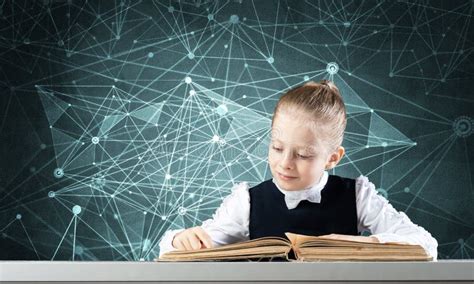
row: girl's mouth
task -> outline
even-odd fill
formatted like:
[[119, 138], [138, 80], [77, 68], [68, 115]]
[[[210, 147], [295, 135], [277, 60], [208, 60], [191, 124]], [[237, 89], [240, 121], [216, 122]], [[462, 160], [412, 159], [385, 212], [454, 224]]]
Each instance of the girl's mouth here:
[[295, 177], [288, 176], [278, 173], [279, 177], [284, 180], [291, 180], [297, 178]]

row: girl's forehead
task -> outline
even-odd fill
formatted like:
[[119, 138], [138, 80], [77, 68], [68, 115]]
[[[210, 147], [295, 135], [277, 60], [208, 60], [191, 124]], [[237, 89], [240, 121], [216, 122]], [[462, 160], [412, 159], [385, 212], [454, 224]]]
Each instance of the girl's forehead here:
[[315, 121], [308, 116], [294, 116], [286, 112], [278, 114], [274, 119], [271, 132], [272, 141], [302, 147], [318, 147], [323, 146], [324, 131], [324, 127], [319, 127]]

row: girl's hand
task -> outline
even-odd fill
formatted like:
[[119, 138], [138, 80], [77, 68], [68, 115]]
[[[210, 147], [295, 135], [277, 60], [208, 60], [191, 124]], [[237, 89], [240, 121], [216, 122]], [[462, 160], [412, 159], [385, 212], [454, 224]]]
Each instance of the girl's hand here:
[[334, 234], [330, 234], [328, 235], [323, 235], [319, 237], [321, 237], [338, 240], [356, 241], [363, 242], [376, 243], [380, 243], [380, 242], [376, 237], [372, 236], [354, 236], [350, 235]]
[[200, 226], [196, 226], [185, 230], [175, 235], [172, 242], [173, 247], [179, 250], [195, 250], [203, 248], [212, 248], [212, 241], [210, 237]]

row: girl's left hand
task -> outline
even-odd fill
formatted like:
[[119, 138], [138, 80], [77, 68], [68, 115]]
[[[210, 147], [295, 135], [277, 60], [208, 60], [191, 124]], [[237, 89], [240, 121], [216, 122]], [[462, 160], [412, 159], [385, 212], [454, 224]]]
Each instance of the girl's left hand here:
[[380, 242], [376, 237], [372, 236], [356, 236], [350, 235], [334, 234], [331, 234], [327, 235], [318, 236], [321, 237], [338, 240], [343, 240], [360, 242], [371, 243], [380, 243]]

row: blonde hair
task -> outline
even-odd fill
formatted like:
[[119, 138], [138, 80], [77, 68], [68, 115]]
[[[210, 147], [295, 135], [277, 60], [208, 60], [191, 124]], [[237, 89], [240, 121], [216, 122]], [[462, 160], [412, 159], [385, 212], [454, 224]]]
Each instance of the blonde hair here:
[[319, 129], [324, 129], [325, 137], [325, 141], [329, 146], [327, 150], [331, 152], [335, 151], [338, 147], [342, 145], [344, 133], [347, 124], [346, 113], [346, 109], [341, 95], [334, 83], [328, 80], [323, 80], [318, 83], [311, 81], [303, 85], [298, 86], [291, 89], [282, 96], [277, 103], [271, 123], [272, 127], [274, 119], [279, 111], [284, 110], [293, 110], [297, 111], [301, 110], [312, 118], [313, 125]]

